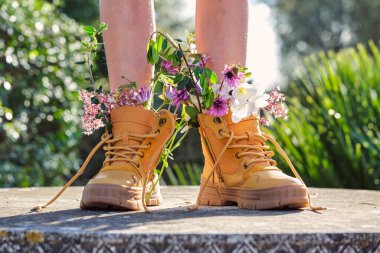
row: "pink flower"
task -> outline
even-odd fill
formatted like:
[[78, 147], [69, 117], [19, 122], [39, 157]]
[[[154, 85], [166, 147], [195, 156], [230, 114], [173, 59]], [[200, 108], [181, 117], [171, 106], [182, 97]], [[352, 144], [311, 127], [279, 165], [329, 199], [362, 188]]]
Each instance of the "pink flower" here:
[[267, 118], [263, 117], [261, 117], [259, 121], [260, 124], [264, 126], [269, 126], [269, 122]]
[[181, 89], [183, 90], [178, 90], [177, 89], [176, 96], [173, 101], [173, 105], [176, 107], [179, 107], [180, 103], [184, 101], [187, 101], [190, 97], [190, 96], [186, 89]]
[[[104, 98], [98, 94], [94, 92], [90, 92], [85, 90], [79, 90], [79, 96], [83, 103], [84, 116], [82, 116], [81, 123], [82, 127], [84, 130], [84, 134], [89, 135], [99, 128], [104, 127], [104, 125], [102, 117], [108, 117], [109, 113], [109, 110], [102, 110], [101, 105], [102, 101]], [[93, 104], [93, 100], [98, 102]]]
[[174, 75], [178, 73], [179, 69], [179, 67], [175, 67], [173, 66], [173, 62], [171, 61], [163, 60], [161, 63], [161, 67], [165, 70], [167, 74]]
[[124, 88], [118, 90], [115, 95], [116, 101], [117, 106], [135, 106], [137, 103], [137, 98], [138, 94], [135, 90]]
[[212, 61], [212, 58], [209, 56], [205, 54], [202, 54], [200, 58], [199, 59], [199, 60], [196, 65], [200, 67], [205, 67], [208, 61]]
[[224, 81], [231, 87], [235, 87], [239, 85], [244, 77], [244, 73], [241, 73], [236, 65], [225, 65], [225, 69], [222, 72], [222, 73], [224, 77]]
[[272, 90], [269, 95], [269, 99], [267, 100], [268, 104], [264, 109], [266, 111], [273, 115], [276, 118], [281, 118], [285, 119], [288, 117], [287, 114], [288, 111], [283, 102], [285, 101], [285, 97], [284, 94], [275, 89], [276, 90]]
[[228, 113], [228, 109], [227, 100], [221, 97], [220, 97], [216, 99], [215, 99], [212, 105], [209, 110], [206, 111], [207, 114], [217, 117], [220, 117], [225, 115]]

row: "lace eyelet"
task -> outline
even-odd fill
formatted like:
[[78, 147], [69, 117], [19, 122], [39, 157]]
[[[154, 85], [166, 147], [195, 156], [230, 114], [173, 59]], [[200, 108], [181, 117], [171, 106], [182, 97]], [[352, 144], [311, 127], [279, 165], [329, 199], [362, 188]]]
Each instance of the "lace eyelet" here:
[[240, 159], [242, 157], [240, 157], [238, 152], [236, 153], [235, 154], [235, 158]]
[[149, 142], [147, 144], [150, 148], [152, 144], [153, 143]]
[[219, 117], [214, 117], [214, 122], [217, 124], [221, 124], [222, 123], [222, 119]]
[[248, 167], [248, 166], [245, 162], [243, 165], [244, 169], [247, 169]]
[[139, 156], [142, 158], [144, 158], [144, 153], [142, 151], [142, 155]]
[[160, 133], [160, 129], [158, 129], [154, 132], [156, 133]]
[[218, 134], [219, 132], [219, 135], [223, 136], [224, 130], [223, 129], [219, 129]]
[[165, 125], [166, 121], [167, 121], [166, 118], [160, 118], [159, 122], [159, 126], [163, 127], [161, 126]]

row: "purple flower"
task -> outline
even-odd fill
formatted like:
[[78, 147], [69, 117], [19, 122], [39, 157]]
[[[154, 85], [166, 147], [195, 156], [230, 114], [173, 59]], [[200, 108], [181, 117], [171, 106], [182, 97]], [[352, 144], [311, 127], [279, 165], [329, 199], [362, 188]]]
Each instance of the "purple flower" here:
[[165, 98], [169, 100], [169, 101], [173, 101], [176, 98], [177, 94], [177, 89], [172, 86], [171, 87], [170, 85], [166, 87], [165, 94]]
[[165, 70], [167, 74], [174, 75], [178, 73], [179, 69], [179, 67], [175, 67], [173, 66], [173, 62], [171, 61], [163, 60], [161, 63], [161, 67]]
[[151, 91], [152, 91], [150, 87], [148, 88], [147, 89], [144, 85], [143, 87], [140, 87], [138, 92], [135, 98], [136, 99], [136, 103], [142, 105], [146, 105], [149, 100], [151, 95]]
[[239, 85], [244, 77], [244, 73], [241, 73], [236, 65], [225, 65], [225, 69], [222, 72], [225, 82], [231, 87], [235, 87]]
[[221, 97], [220, 97], [216, 99], [215, 99], [212, 105], [209, 110], [206, 111], [207, 114], [217, 117], [220, 117], [225, 115], [228, 113], [228, 109], [227, 100]]
[[182, 101], [187, 101], [190, 97], [190, 96], [186, 89], [181, 89], [183, 90], [177, 90], [176, 95], [176, 96], [173, 101], [173, 105], [176, 107], [178, 107]]

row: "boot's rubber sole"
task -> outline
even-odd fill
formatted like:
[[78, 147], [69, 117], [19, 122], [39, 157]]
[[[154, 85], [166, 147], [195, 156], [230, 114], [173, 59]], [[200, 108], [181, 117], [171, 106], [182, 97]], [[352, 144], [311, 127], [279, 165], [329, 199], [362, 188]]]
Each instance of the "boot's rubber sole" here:
[[288, 186], [264, 189], [260, 190], [253, 190], [244, 188], [219, 186], [216, 184], [212, 184], [208, 183], [205, 188], [200, 200], [200, 205], [219, 206], [225, 206], [237, 204], [239, 208], [259, 210], [268, 209], [297, 209], [309, 206], [308, 193], [306, 187], [302, 186]]
[[[128, 210], [135, 211], [143, 209], [142, 202], [142, 187], [127, 187], [119, 185], [109, 184], [91, 184], [85, 186], [80, 204], [80, 208], [84, 209], [109, 210]], [[162, 203], [162, 197], [160, 191], [159, 185], [157, 185], [153, 191], [152, 195], [146, 202], [148, 206], [153, 206], [158, 205]]]

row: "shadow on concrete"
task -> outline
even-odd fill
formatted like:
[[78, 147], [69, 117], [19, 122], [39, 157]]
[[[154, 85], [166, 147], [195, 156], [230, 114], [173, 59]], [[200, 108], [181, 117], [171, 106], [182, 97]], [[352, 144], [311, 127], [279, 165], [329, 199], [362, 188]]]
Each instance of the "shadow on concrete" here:
[[[281, 216], [288, 215], [305, 211], [306, 210], [272, 210], [260, 211], [240, 209], [235, 206], [219, 207], [200, 207], [200, 209], [193, 211], [189, 211], [187, 206], [182, 207], [153, 209], [150, 213], [139, 211], [135, 212], [127, 211], [95, 211], [76, 209], [72, 209], [57, 211], [45, 211], [41, 213], [30, 213], [0, 218], [0, 228], [16, 228], [31, 229], [45, 231], [70, 231], [74, 232], [118, 230], [127, 230], [136, 227], [152, 225], [156, 226], [165, 225], [171, 222], [178, 225], [178, 221], [184, 220], [184, 223], [191, 225], [192, 219], [198, 219], [210, 217], [220, 217], [220, 219], [227, 219], [230, 217], [250, 217], [255, 216], [259, 217], [266, 216]], [[209, 220], [205, 219], [205, 227]]]

